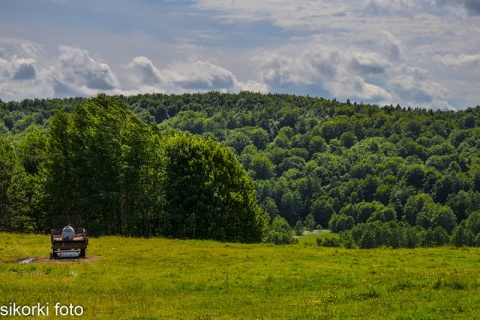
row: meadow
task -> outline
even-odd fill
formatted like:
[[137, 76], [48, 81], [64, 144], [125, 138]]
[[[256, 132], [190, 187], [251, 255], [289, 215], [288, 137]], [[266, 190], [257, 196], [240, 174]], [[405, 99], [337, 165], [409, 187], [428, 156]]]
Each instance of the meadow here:
[[[332, 234], [311, 235], [299, 238], [299, 244], [284, 246], [263, 244], [249, 245], [206, 241], [109, 237], [91, 238], [86, 259], [62, 260], [49, 260], [50, 236], [0, 233], [0, 307], [15, 303], [19, 305], [50, 305], [50, 314], [41, 318], [124, 319], [396, 319], [475, 319], [480, 312], [480, 275], [478, 271], [480, 262], [480, 249], [448, 247], [394, 250], [389, 248], [368, 250], [320, 247], [316, 245], [316, 237], [328, 237]], [[56, 303], [83, 307], [83, 315], [75, 317], [53, 316], [53, 308]], [[36, 258], [32, 262], [24, 264], [18, 263], [25, 258]]]

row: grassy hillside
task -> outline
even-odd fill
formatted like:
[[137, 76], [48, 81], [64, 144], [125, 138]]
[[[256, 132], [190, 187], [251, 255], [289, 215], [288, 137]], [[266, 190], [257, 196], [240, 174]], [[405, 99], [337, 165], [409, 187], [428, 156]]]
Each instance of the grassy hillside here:
[[[207, 241], [190, 241], [159, 239], [140, 239], [113, 237], [91, 238], [87, 260], [75, 261], [51, 261], [47, 259], [50, 245], [48, 236], [0, 233], [0, 307], [14, 302], [21, 305], [49, 304], [51, 319], [55, 303], [79, 305], [84, 308], [83, 316], [75, 318], [95, 319], [295, 319], [332, 318], [423, 319], [456, 318], [474, 319], [478, 314], [480, 279], [478, 267], [480, 249], [444, 247], [431, 249], [393, 250], [389, 249], [357, 250], [317, 247], [315, 237], [332, 235], [313, 235], [299, 239], [299, 244], [286, 246], [232, 244]], [[33, 263], [19, 264], [20, 259], [35, 257]]]

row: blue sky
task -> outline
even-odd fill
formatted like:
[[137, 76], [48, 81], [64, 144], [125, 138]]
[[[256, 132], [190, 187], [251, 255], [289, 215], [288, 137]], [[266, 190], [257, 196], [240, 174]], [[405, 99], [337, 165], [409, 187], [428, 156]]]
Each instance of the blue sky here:
[[207, 91], [236, 92], [244, 90], [260, 92], [279, 92], [372, 103], [431, 108], [461, 109], [480, 105], [480, 0], [296, 0], [158, 0], [0, 0], [0, 99], [7, 101], [28, 98], [42, 98], [95, 95], [100, 92], [116, 94], [203, 92]]

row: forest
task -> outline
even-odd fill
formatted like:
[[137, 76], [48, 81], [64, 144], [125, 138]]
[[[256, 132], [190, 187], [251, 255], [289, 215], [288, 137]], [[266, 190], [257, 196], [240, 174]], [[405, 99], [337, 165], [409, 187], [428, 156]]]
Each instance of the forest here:
[[93, 235], [157, 236], [209, 239], [225, 241], [288, 243], [294, 241], [292, 234], [323, 227], [341, 235], [320, 245], [355, 248], [439, 246], [444, 244], [480, 246], [480, 106], [457, 111], [370, 105], [303, 96], [243, 92], [236, 94], [210, 92], [178, 95], [152, 94], [110, 97], [24, 100], [17, 102], [0, 102], [0, 177], [0, 230], [18, 232], [47, 232], [51, 215], [81, 214]]

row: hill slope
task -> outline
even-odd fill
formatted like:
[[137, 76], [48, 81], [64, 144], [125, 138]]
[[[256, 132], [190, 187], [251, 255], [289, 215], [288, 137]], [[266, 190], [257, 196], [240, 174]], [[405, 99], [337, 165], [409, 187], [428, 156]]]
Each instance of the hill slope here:
[[[479, 231], [474, 221], [480, 208], [480, 162], [478, 150], [480, 138], [480, 107], [459, 111], [437, 111], [386, 106], [382, 107], [315, 98], [273, 94], [265, 95], [253, 93], [227, 94], [212, 92], [204, 94], [167, 95], [151, 94], [120, 98], [147, 124], [157, 124], [160, 133], [173, 129], [218, 140], [235, 151], [239, 160], [254, 180], [259, 204], [273, 217], [279, 214], [293, 226], [298, 221], [304, 221], [310, 213], [317, 224], [338, 231], [349, 230], [356, 224], [397, 221], [429, 231], [439, 227], [451, 235], [460, 224], [466, 233], [465, 244], [473, 244]], [[19, 140], [31, 124], [47, 125], [54, 106], [60, 105], [70, 111], [75, 104], [84, 103], [83, 98], [59, 100], [27, 100], [20, 102], [1, 103], [0, 111], [4, 124], [0, 131], [12, 140]], [[471, 221], [462, 223], [472, 214]]]

